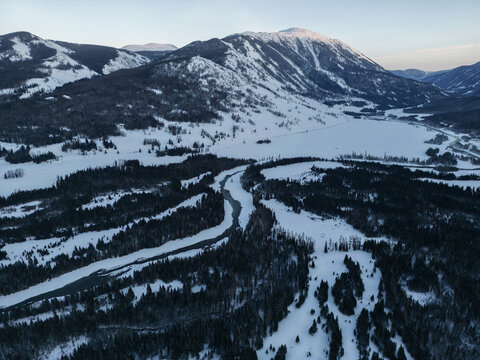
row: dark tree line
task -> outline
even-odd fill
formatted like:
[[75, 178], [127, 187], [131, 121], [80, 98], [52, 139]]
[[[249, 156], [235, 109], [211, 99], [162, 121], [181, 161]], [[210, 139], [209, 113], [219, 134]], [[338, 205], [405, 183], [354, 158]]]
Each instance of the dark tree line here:
[[30, 162], [34, 162], [38, 164], [50, 160], [54, 160], [58, 158], [50, 151], [45, 153], [35, 154], [30, 153], [31, 150], [29, 145], [25, 146], [23, 145], [15, 151], [6, 149], [0, 146], [0, 157], [5, 157], [5, 161], [13, 164], [17, 164]]

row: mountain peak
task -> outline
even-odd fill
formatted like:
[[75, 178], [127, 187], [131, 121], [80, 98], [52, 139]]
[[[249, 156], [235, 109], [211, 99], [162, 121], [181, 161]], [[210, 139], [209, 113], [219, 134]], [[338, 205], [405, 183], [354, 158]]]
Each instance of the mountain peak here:
[[295, 28], [290, 28], [276, 32], [245, 32], [241, 34], [260, 38], [264, 40], [285, 39], [285, 38], [296, 39], [306, 39], [326, 43], [338, 42], [338, 40], [333, 39], [315, 32], [302, 28], [297, 28], [293, 27]]
[[294, 28], [290, 28], [283, 30], [279, 31], [278, 34], [294, 37], [300, 38], [304, 38], [325, 42], [329, 42], [335, 40], [333, 39], [328, 37], [304, 28], [298, 28], [292, 27]]

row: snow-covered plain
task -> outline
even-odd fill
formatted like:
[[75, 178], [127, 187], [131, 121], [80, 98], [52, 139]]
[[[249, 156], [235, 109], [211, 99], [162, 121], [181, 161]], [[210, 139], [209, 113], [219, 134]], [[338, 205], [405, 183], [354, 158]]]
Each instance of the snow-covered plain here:
[[[271, 114], [254, 114], [261, 119], [256, 120], [264, 126], [254, 126], [249, 123], [243, 124], [244, 133], [236, 133], [235, 138], [230, 134], [214, 144], [207, 138], [202, 138], [201, 132], [205, 130], [212, 134], [232, 127], [236, 123], [225, 118], [222, 123], [186, 126], [190, 133], [181, 135], [181, 146], [191, 146], [200, 139], [207, 145], [205, 151], [219, 155], [238, 158], [250, 158], [258, 160], [283, 157], [311, 156], [331, 159], [354, 152], [359, 153], [368, 153], [376, 156], [393, 155], [426, 159], [425, 151], [430, 145], [423, 142], [433, 137], [433, 132], [423, 127], [397, 122], [350, 119], [346, 116], [340, 119], [331, 118], [327, 125], [307, 120], [291, 126], [290, 130], [283, 126], [279, 127], [277, 118]], [[83, 169], [110, 166], [122, 161], [136, 159], [146, 165], [158, 165], [184, 161], [187, 156], [166, 156], [159, 158], [153, 153], [148, 153], [149, 145], [143, 145], [144, 138], [156, 138], [164, 145], [173, 138], [177, 142], [177, 137], [161, 129], [151, 129], [144, 130], [124, 131], [125, 136], [111, 137], [119, 151], [112, 150], [89, 152], [86, 156], [77, 151], [61, 152], [61, 143], [33, 149], [38, 152], [46, 152], [51, 151], [58, 156], [60, 160], [37, 164], [32, 163], [16, 164], [7, 163], [4, 159], [0, 159], [0, 175], [20, 168], [26, 172], [22, 178], [6, 179], [0, 176], [0, 196], [7, 196], [16, 191], [37, 189], [52, 186], [59, 176], [64, 176]], [[271, 144], [257, 144], [258, 139], [271, 138]], [[0, 143], [1, 147], [13, 148], [11, 144]]]
[[294, 132], [270, 137], [271, 144], [258, 144], [252, 140], [246, 146], [239, 144], [228, 146], [220, 146], [211, 150], [220, 155], [259, 159], [258, 160], [271, 157], [276, 158], [310, 156], [333, 159], [341, 155], [347, 155], [354, 152], [362, 154], [366, 153], [383, 158], [385, 154], [395, 156], [404, 156], [411, 158], [427, 159], [425, 152], [430, 145], [424, 142], [432, 137], [432, 132], [422, 127], [399, 122], [366, 120], [366, 119], [347, 119], [332, 126], [324, 126], [298, 132]]
[[299, 181], [303, 183], [314, 180], [318, 180], [320, 174], [314, 174], [312, 171], [312, 167], [320, 169], [333, 169], [346, 166], [338, 162], [332, 161], [306, 161], [282, 166], [278, 166], [262, 170], [261, 172], [265, 177], [266, 180], [273, 179], [277, 179], [284, 180], [289, 179], [292, 181]]
[[[118, 154], [115, 150], [108, 150], [106, 154], [100, 151], [91, 152], [87, 155], [83, 155], [79, 152], [75, 151], [65, 152], [61, 152], [61, 144], [57, 144], [34, 149], [43, 152], [51, 151], [59, 156], [59, 160], [53, 160], [38, 164], [32, 162], [20, 164], [11, 164], [0, 158], [0, 195], [5, 197], [15, 192], [23, 190], [30, 190], [49, 187], [55, 184], [58, 177], [63, 177], [77, 171], [92, 168], [100, 168], [122, 163], [127, 160], [131, 160], [138, 159], [143, 165], [165, 165], [184, 161], [187, 156], [165, 156], [160, 158], [145, 151], [139, 152], [144, 138], [149, 136], [142, 132], [136, 131], [125, 137], [116, 137], [114, 141], [120, 149]], [[8, 171], [17, 169], [20, 168], [24, 170], [24, 177], [13, 179], [4, 179], [3, 174]], [[0, 147], [6, 144], [0, 143]]]

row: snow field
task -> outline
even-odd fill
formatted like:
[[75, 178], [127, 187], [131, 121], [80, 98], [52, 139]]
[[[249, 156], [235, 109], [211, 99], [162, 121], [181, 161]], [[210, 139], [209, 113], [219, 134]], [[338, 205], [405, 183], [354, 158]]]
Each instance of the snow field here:
[[334, 169], [339, 167], [344, 168], [345, 166], [339, 162], [321, 161], [308, 161], [297, 163], [269, 168], [262, 170], [261, 172], [265, 177], [266, 180], [274, 179], [285, 180], [289, 179], [292, 181], [300, 181], [301, 183], [305, 183], [310, 181], [319, 179], [319, 175], [313, 173], [311, 169], [314, 167], [321, 169]]
[[[185, 160], [188, 156], [167, 156], [159, 158], [154, 154], [148, 154], [147, 151], [139, 153], [140, 144], [143, 144], [143, 139], [149, 136], [139, 132], [134, 132], [127, 137], [117, 137], [113, 138], [115, 143], [119, 149], [119, 153], [113, 150], [108, 150], [106, 154], [100, 151], [90, 152], [86, 156], [76, 151], [62, 152], [61, 149], [62, 144], [56, 144], [32, 149], [42, 153], [51, 151], [60, 158], [56, 161], [50, 161], [38, 164], [32, 162], [20, 164], [11, 164], [0, 158], [0, 196], [6, 197], [15, 192], [25, 190], [30, 190], [50, 187], [56, 183], [58, 177], [63, 177], [78, 171], [93, 168], [100, 168], [110, 166], [121, 163], [128, 160], [138, 160], [145, 165], [167, 165], [173, 163], [178, 163]], [[20, 168], [24, 170], [24, 177], [13, 179], [4, 179], [3, 174], [10, 170], [13, 170]], [[1, 147], [5, 143], [0, 143]]]
[[384, 154], [396, 156], [404, 156], [411, 158], [427, 159], [425, 152], [430, 146], [424, 142], [433, 137], [432, 132], [422, 127], [410, 125], [406, 123], [386, 121], [378, 121], [363, 119], [350, 119], [345, 116], [343, 122], [337, 122], [333, 125], [306, 129], [304, 131], [268, 137], [272, 140], [270, 144], [257, 144], [251, 140], [248, 144], [233, 145], [227, 148], [219, 148], [214, 151], [218, 154], [225, 156], [233, 156], [260, 160], [266, 158], [277, 158], [309, 156], [334, 159], [341, 155], [348, 155], [354, 152], [362, 154], [366, 153], [383, 158]]
[[[272, 345], [276, 350], [284, 343], [287, 347], [287, 359], [302, 359], [307, 358], [318, 359], [327, 358], [327, 352], [329, 348], [330, 338], [322, 327], [324, 319], [318, 325], [318, 331], [313, 336], [307, 333], [313, 321], [320, 315], [320, 308], [318, 300], [314, 295], [315, 290], [319, 287], [322, 280], [328, 282], [329, 288], [329, 296], [326, 303], [330, 311], [337, 317], [342, 334], [342, 341], [344, 349], [344, 359], [358, 359], [359, 355], [354, 334], [357, 318], [363, 308], [372, 311], [377, 300], [378, 288], [381, 277], [380, 271], [374, 269], [374, 261], [369, 253], [360, 250], [344, 252], [338, 251], [331, 251], [324, 253], [325, 243], [331, 241], [336, 242], [342, 237], [347, 239], [351, 236], [359, 237], [363, 243], [367, 239], [361, 233], [340, 219], [323, 219], [316, 215], [303, 211], [298, 215], [281, 203], [275, 200], [262, 200], [262, 203], [272, 210], [275, 214], [280, 227], [284, 230], [311, 240], [314, 246], [314, 252], [312, 256], [315, 266], [308, 269], [310, 278], [308, 294], [303, 305], [299, 308], [295, 308], [295, 302], [288, 307], [289, 315], [279, 323], [278, 331], [266, 337], [263, 342], [263, 347], [256, 352], [259, 359], [270, 359], [275, 355], [271, 351], [265, 352]], [[335, 304], [331, 291], [337, 277], [347, 270], [343, 262], [346, 255], [359, 264], [362, 271], [361, 275], [365, 288], [362, 298], [358, 300], [354, 315], [348, 316], [341, 313]], [[371, 350], [377, 349], [370, 341]], [[295, 340], [297, 334], [300, 339], [298, 344]], [[369, 239], [380, 241], [387, 239]], [[401, 345], [401, 338], [396, 341]]]
[[2, 208], [0, 208], [0, 218], [6, 218], [10, 217], [15, 218], [24, 217], [33, 213], [41, 209], [41, 201], [34, 201], [25, 203], [14, 206], [10, 206]]

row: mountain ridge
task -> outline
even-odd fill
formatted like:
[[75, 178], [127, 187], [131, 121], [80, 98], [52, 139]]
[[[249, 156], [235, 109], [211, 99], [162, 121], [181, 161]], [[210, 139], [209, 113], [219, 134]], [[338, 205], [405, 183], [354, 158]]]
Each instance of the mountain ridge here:
[[181, 57], [202, 56], [232, 70], [240, 72], [257, 85], [269, 88], [276, 87], [288, 88], [292, 91], [318, 99], [330, 96], [350, 96], [362, 98], [387, 106], [401, 107], [413, 102], [419, 104], [444, 95], [440, 91], [429, 85], [401, 80], [367, 57], [339, 40], [332, 39], [303, 29], [294, 28], [283, 32], [269, 33], [260, 33], [250, 32], [233, 34], [221, 39], [215, 38], [205, 41], [193, 42], [169, 54], [166, 58], [170, 60]]
[[480, 61], [471, 65], [463, 65], [452, 69], [430, 72], [416, 69], [398, 70], [392, 70], [391, 72], [398, 76], [432, 84], [443, 90], [459, 96], [480, 96]]
[[122, 47], [121, 48], [121, 49], [130, 51], [135, 52], [158, 51], [173, 51], [178, 49], [175, 45], [167, 43], [166, 44], [160, 43], [149, 43], [145, 44], [129, 44]]
[[99, 45], [83, 44], [78, 44], [60, 41], [46, 40], [28, 32], [15, 32], [0, 36], [0, 95], [11, 95], [22, 98], [27, 98], [38, 92], [48, 92], [67, 83], [100, 75], [104, 75], [120, 69], [130, 68], [146, 64], [150, 61], [144, 56], [124, 50]]

